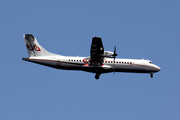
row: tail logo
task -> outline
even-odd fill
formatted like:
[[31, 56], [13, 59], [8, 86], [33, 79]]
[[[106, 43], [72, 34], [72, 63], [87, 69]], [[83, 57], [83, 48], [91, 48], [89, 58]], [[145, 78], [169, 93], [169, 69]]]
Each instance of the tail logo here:
[[36, 45], [32, 46], [30, 45], [26, 45], [29, 50], [41, 51], [41, 49]]

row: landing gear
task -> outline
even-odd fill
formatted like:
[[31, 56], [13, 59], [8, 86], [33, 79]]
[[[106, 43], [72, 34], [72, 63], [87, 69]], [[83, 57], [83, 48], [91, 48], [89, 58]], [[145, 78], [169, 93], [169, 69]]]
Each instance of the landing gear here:
[[101, 75], [97, 74], [95, 75], [95, 79], [97, 79], [98, 80], [100, 76]]
[[150, 72], [150, 77], [153, 78], [153, 72]]
[[99, 70], [98, 66], [96, 66], [96, 70], [95, 74], [96, 72], [95, 79], [98, 80], [101, 74], [101, 72]]

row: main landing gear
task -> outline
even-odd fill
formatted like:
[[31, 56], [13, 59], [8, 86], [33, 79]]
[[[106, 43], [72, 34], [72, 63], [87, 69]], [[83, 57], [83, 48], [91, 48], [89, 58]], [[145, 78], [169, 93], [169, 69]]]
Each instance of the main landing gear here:
[[150, 72], [150, 77], [153, 78], [153, 72]]
[[97, 79], [98, 80], [100, 76], [101, 75], [97, 74], [95, 75], [95, 79]]
[[[98, 66], [96, 64], [96, 70], [95, 74], [96, 72], [95, 79], [98, 80], [101, 74], [101, 72], [99, 70]], [[101, 65], [102, 65], [102, 64], [101, 63]]]
[[98, 80], [101, 74], [97, 73], [96, 72], [95, 79]]

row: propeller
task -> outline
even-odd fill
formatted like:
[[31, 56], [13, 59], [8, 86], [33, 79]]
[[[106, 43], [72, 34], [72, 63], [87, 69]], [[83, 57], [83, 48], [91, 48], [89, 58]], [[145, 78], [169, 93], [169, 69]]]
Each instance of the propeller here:
[[113, 53], [114, 62], [115, 64], [115, 58], [118, 54], [116, 52], [116, 46], [114, 46], [114, 55]]
[[[114, 46], [114, 55], [113, 53], [114, 62], [115, 64], [115, 59], [118, 54], [116, 52], [116, 46]], [[114, 74], [115, 76], [115, 72], [114, 70]]]

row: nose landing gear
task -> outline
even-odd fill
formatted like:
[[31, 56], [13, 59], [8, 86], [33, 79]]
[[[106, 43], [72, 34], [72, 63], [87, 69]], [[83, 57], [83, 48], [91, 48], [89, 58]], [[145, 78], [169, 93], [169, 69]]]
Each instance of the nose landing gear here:
[[150, 72], [150, 77], [153, 78], [153, 72]]

